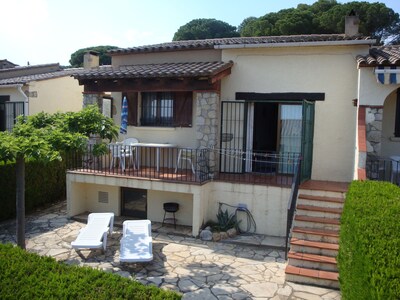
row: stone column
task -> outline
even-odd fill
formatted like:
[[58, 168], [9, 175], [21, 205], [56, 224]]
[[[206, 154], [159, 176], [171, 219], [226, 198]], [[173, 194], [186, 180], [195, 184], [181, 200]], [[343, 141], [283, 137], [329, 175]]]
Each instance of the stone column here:
[[84, 93], [83, 96], [83, 107], [85, 107], [89, 105], [97, 105], [101, 110], [102, 94], [98, 94]]
[[381, 156], [382, 129], [383, 111], [383, 107], [366, 107], [366, 137], [367, 151], [367, 155], [377, 157]]
[[196, 137], [198, 148], [202, 149], [203, 148], [209, 149], [208, 158], [209, 165], [207, 166], [209, 175], [212, 177], [217, 167], [217, 157], [214, 151], [212, 150], [218, 147], [218, 129], [219, 117], [218, 119], [219, 111], [219, 94], [215, 92], [196, 92], [196, 112], [195, 123]]

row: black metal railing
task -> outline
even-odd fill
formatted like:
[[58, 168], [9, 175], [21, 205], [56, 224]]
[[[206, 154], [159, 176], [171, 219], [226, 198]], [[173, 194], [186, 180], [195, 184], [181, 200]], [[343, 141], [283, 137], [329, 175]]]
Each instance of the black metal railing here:
[[368, 157], [366, 163], [366, 175], [369, 180], [387, 181], [400, 186], [400, 156], [393, 157], [388, 158], [378, 157]]
[[287, 225], [286, 229], [285, 250], [285, 259], [287, 259], [289, 247], [289, 241], [291, 233], [294, 217], [297, 203], [298, 193], [300, 182], [300, 180], [301, 160], [298, 160], [297, 164], [295, 167], [295, 172], [293, 181], [291, 187], [291, 191], [290, 198], [288, 203], [287, 212]]
[[[292, 185], [299, 159], [299, 155], [294, 153], [275, 153], [245, 152], [239, 161], [245, 160], [244, 167], [240, 169], [229, 169], [231, 165], [225, 165], [225, 169], [221, 170], [217, 168], [220, 151], [213, 149], [191, 149], [162, 145], [158, 147], [154, 145], [150, 147], [146, 146], [115, 144], [110, 144], [108, 153], [96, 156], [93, 152], [94, 145], [88, 145], [87, 151], [70, 153], [68, 160], [69, 170], [107, 175], [127, 176], [178, 182], [192, 182], [201, 184], [211, 180], [248, 184], [272, 185], [288, 187]], [[235, 151], [225, 149], [225, 153], [229, 153], [230, 157]]]
[[227, 181], [248, 183], [255, 184], [264, 184], [282, 186], [291, 186], [294, 176], [296, 166], [300, 157], [300, 153], [281, 153], [269, 151], [261, 151], [257, 150], [249, 151], [243, 151], [240, 149], [220, 149], [218, 152], [220, 159], [220, 167], [217, 179]]
[[209, 149], [191, 149], [171, 147], [141, 146], [117, 144], [110, 144], [108, 153], [100, 155], [95, 155], [93, 151], [95, 145], [88, 145], [86, 152], [72, 152], [67, 156], [69, 171], [78, 171], [88, 173], [134, 177], [172, 181], [202, 183], [209, 180], [213, 177], [208, 166]]

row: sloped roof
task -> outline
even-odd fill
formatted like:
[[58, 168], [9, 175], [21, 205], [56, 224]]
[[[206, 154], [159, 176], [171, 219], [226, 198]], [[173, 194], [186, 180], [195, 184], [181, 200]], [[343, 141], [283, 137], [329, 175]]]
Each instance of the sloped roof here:
[[220, 46], [249, 45], [257, 45], [255, 44], [264, 45], [273, 44], [296, 43], [306, 43], [335, 42], [365, 41], [366, 44], [371, 44], [375, 41], [368, 37], [358, 36], [348, 36], [344, 34], [316, 34], [314, 35], [302, 35], [280, 36], [248, 37], [240, 37], [215, 39], [195, 40], [177, 41], [136, 47], [121, 49], [114, 49], [107, 52], [111, 55], [137, 53], [161, 52], [170, 51], [205, 49], [214, 49]]
[[357, 56], [358, 67], [367, 67], [390, 66], [400, 66], [400, 45], [392, 45], [394, 46], [389, 46], [375, 47], [370, 49], [368, 55], [364, 56]]
[[188, 77], [194, 78], [199, 77], [211, 77], [229, 68], [234, 64], [231, 62], [221, 62], [201, 62], [179, 63], [144, 64], [140, 65], [130, 65], [114, 67], [112, 66], [101, 66], [95, 69], [87, 70], [82, 71], [72, 75], [78, 79], [107, 79], [114, 78], [112, 79], [125, 78], [161, 78], [159, 77], [168, 78], [177, 77], [181, 78]]
[[25, 84], [32, 81], [36, 81], [43, 80], [52, 79], [65, 76], [70, 76], [73, 74], [79, 73], [79, 72], [84, 69], [78, 68], [70, 68], [72, 69], [68, 69], [43, 73], [27, 75], [13, 77], [0, 79], [0, 86], [2, 85], [19, 84]]

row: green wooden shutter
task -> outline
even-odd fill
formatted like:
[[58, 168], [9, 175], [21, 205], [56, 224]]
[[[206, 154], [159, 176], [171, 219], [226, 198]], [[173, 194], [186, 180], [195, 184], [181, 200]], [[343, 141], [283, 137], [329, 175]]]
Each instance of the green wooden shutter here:
[[303, 110], [302, 114], [303, 118], [302, 123], [302, 152], [301, 181], [302, 182], [306, 180], [311, 179], [312, 163], [313, 155], [313, 146], [314, 124], [315, 104], [316, 103], [304, 100], [303, 103]]

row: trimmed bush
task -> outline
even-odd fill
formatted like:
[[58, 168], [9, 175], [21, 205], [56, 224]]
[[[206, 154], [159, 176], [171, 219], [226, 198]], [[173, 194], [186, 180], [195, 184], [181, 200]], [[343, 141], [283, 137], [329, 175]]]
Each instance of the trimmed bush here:
[[[45, 164], [40, 162], [30, 162], [26, 163], [25, 190], [25, 204], [26, 212], [30, 212], [37, 208], [47, 204], [55, 202], [65, 198], [66, 190], [66, 168], [64, 160], [62, 161], [56, 161]], [[16, 178], [15, 163], [0, 164], [0, 187], [1, 185], [0, 201], [2, 209], [0, 211], [0, 221], [15, 217], [16, 213]]]
[[400, 299], [400, 188], [389, 183], [369, 181], [354, 181], [351, 185], [347, 194], [343, 212], [341, 219], [340, 244], [338, 260], [340, 285], [343, 299]]
[[23, 250], [10, 244], [0, 244], [0, 299], [141, 299], [181, 299], [181, 295], [174, 292], [160, 289], [154, 286], [146, 286], [127, 278], [86, 267], [72, 266], [61, 263], [50, 257], [45, 257], [30, 253]]

